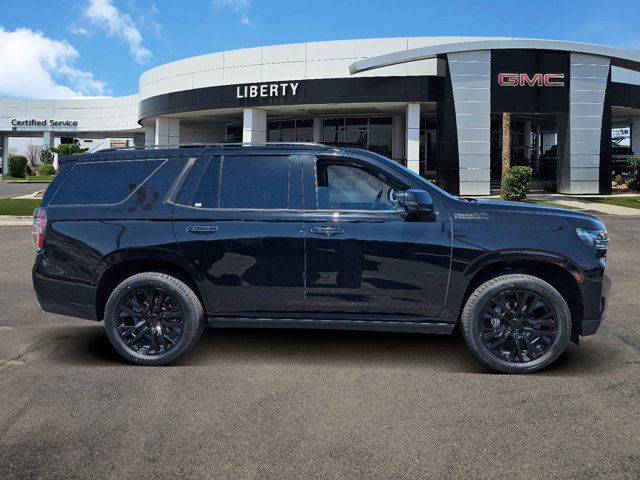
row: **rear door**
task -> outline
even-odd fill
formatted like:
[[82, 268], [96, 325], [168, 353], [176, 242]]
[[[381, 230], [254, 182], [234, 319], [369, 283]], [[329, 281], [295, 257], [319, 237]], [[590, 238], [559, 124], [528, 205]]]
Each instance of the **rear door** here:
[[301, 171], [301, 160], [299, 156], [286, 154], [256, 155], [213, 155], [198, 159], [192, 167], [176, 200], [173, 216], [173, 225], [180, 249], [205, 291], [209, 314], [262, 316], [285, 312], [301, 312], [303, 308], [304, 290], [304, 250]]
[[431, 318], [437, 316], [443, 307], [447, 289], [451, 249], [447, 215], [443, 205], [435, 197], [437, 216], [435, 221], [406, 221], [406, 213], [396, 204], [395, 192], [411, 187], [411, 181], [400, 177], [388, 168], [366, 159], [330, 156], [305, 158], [305, 189], [306, 281], [305, 311], [310, 315], [354, 315], [361, 318], [379, 316], [386, 320], [401, 317]]

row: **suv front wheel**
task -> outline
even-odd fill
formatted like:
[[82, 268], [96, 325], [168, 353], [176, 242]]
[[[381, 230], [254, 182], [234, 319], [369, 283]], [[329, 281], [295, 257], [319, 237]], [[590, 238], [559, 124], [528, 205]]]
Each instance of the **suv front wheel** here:
[[205, 322], [203, 307], [197, 296], [189, 286], [175, 277], [160, 272], [145, 272], [128, 277], [114, 289], [106, 304], [104, 320], [107, 335], [113, 346], [123, 357], [132, 362], [143, 365], [162, 365], [170, 363], [193, 347], [201, 335]]
[[480, 285], [469, 297], [463, 310], [460, 322], [463, 335], [471, 351], [485, 364], [495, 370], [507, 373], [528, 373], [544, 368], [556, 360], [568, 345], [571, 328], [571, 318], [569, 309], [564, 299], [556, 289], [546, 282], [536, 277], [522, 274], [510, 274], [491, 279]]

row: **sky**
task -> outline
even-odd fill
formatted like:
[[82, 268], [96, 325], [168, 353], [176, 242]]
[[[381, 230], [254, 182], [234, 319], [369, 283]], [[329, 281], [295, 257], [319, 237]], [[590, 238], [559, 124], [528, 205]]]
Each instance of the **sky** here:
[[139, 75], [154, 66], [195, 55], [239, 48], [297, 42], [358, 38], [455, 35], [470, 36], [509, 36], [583, 41], [640, 49], [640, 0], [564, 0], [524, 2], [449, 0], [321, 0], [317, 1], [253, 0], [47, 0], [0, 0], [2, 15], [0, 19], [0, 98], [71, 98], [83, 96], [121, 96], [137, 92]]

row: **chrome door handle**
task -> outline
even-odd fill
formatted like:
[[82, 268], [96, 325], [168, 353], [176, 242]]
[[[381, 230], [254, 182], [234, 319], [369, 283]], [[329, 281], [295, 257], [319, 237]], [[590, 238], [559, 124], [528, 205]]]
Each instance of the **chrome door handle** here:
[[344, 233], [344, 229], [340, 227], [326, 226], [318, 226], [316, 227], [312, 227], [311, 230], [312, 233], [317, 234], [328, 236], [338, 235]]
[[218, 231], [218, 226], [212, 225], [192, 225], [186, 227], [186, 232], [189, 233], [204, 234], [208, 234], [213, 233]]

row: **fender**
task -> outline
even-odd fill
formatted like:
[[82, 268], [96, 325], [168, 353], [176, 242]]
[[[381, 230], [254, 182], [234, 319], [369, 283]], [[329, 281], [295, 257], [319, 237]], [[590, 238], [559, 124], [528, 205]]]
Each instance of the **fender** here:
[[508, 261], [532, 261], [552, 263], [567, 270], [571, 273], [579, 273], [580, 269], [568, 257], [552, 252], [541, 250], [529, 249], [527, 250], [513, 249], [490, 251], [477, 257], [474, 261], [469, 264], [462, 274], [470, 281], [473, 276], [479, 271], [492, 264]]
[[178, 251], [158, 247], [150, 248], [137, 248], [123, 249], [112, 252], [101, 259], [94, 272], [94, 285], [98, 287], [106, 272], [119, 265], [130, 261], [172, 264], [179, 269], [185, 271], [194, 282], [201, 298], [206, 299], [205, 290], [202, 286], [202, 280], [197, 277], [183, 257]]
[[528, 261], [551, 264], [564, 269], [577, 279], [581, 275], [581, 271], [568, 257], [547, 251], [531, 249], [505, 249], [486, 252], [476, 258], [462, 270], [451, 270], [449, 293], [442, 316], [451, 319], [457, 319], [468, 288], [477, 273], [488, 266], [511, 261], [516, 262]]

